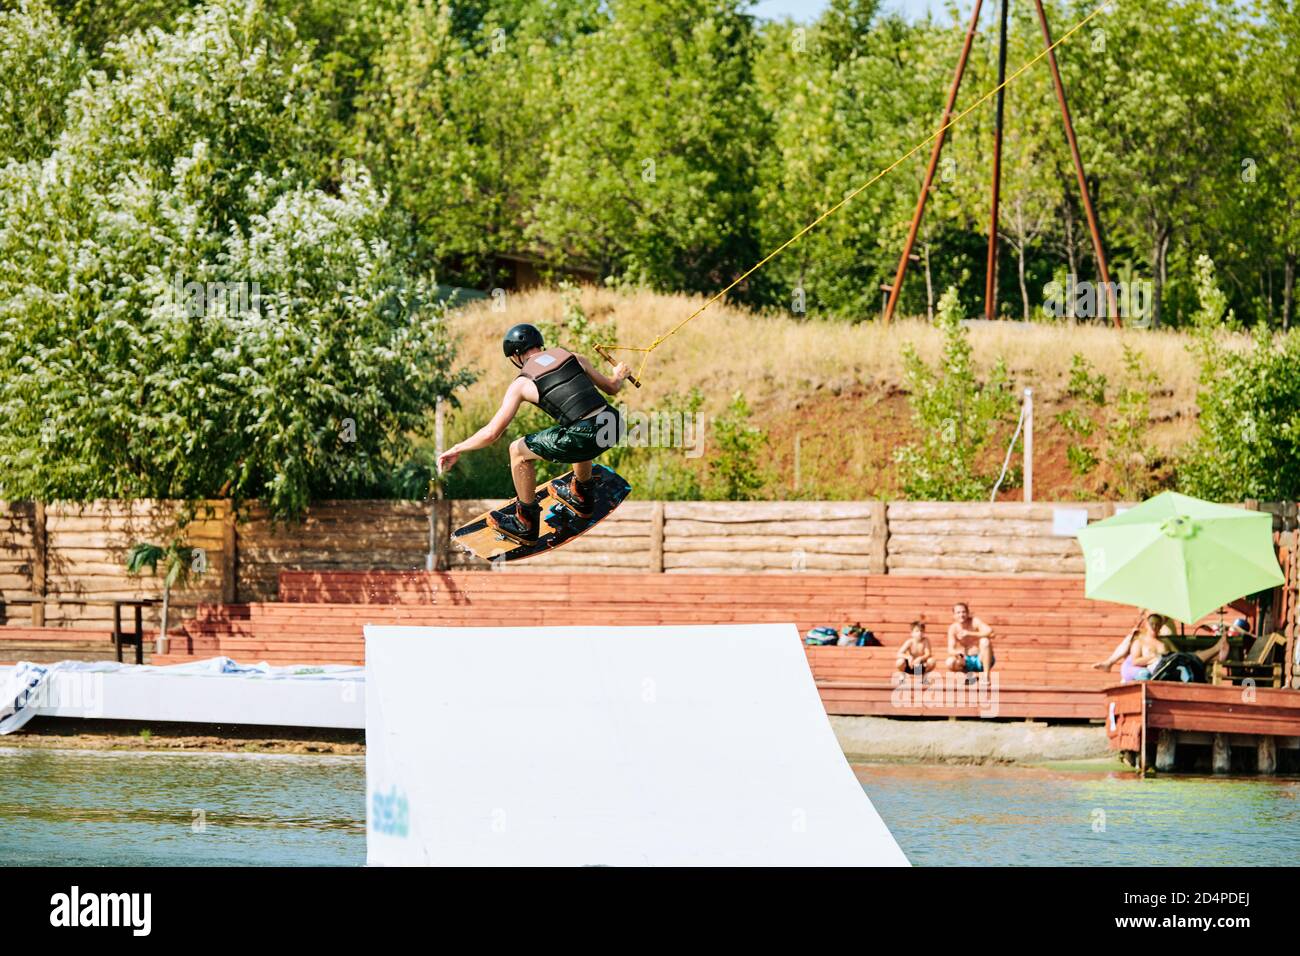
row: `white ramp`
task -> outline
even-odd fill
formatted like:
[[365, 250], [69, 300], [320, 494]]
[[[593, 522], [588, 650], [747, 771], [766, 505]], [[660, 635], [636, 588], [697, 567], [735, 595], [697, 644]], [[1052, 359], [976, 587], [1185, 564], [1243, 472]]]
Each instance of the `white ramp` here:
[[836, 743], [792, 624], [676, 627], [462, 628], [366, 626], [367, 844], [370, 865], [906, 865], [907, 860], [864, 792]]

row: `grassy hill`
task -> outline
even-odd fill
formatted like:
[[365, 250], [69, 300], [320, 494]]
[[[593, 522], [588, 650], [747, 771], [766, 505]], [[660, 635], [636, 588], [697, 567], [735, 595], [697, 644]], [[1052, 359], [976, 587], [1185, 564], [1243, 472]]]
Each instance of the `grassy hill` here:
[[[856, 325], [751, 313], [716, 303], [657, 348], [646, 363], [641, 390], [627, 389], [620, 397], [631, 408], [648, 411], [666, 407], [698, 388], [707, 420], [724, 413], [735, 392], [742, 392], [752, 410], [751, 422], [768, 434], [762, 498], [846, 499], [902, 496], [892, 455], [914, 436], [901, 346], [909, 342], [931, 366], [938, 362], [941, 334], [922, 319]], [[1173, 459], [1195, 429], [1197, 366], [1185, 336], [1173, 331], [1119, 330], [1101, 326], [974, 322], [969, 327], [976, 366], [983, 375], [1002, 357], [1017, 391], [1029, 386], [1035, 393], [1035, 492], [1040, 500], [1112, 496], [1111, 479], [1104, 465], [1083, 479], [1072, 474], [1065, 457], [1070, 438], [1055, 416], [1074, 404], [1068, 394], [1072, 355], [1080, 353], [1116, 387], [1125, 383], [1123, 346], [1136, 350], [1159, 382], [1150, 393], [1150, 419], [1145, 435], [1156, 481], [1168, 480]], [[515, 372], [500, 354], [500, 336], [512, 323], [530, 322], [556, 333], [569, 348], [581, 338], [644, 347], [686, 317], [705, 300], [691, 297], [584, 287], [570, 291], [540, 290], [508, 295], [500, 312], [490, 302], [476, 303], [451, 316], [460, 361], [477, 372], [478, 382], [458, 396], [462, 407], [449, 417], [449, 441], [465, 436], [486, 421]], [[464, 458], [448, 487], [451, 494], [507, 494], [504, 447]], [[677, 463], [698, 477], [701, 493], [709, 495], [708, 462], [715, 449], [711, 440], [704, 458]], [[648, 453], [633, 450], [620, 466], [637, 485], [638, 458]], [[1015, 424], [1008, 421], [1000, 449], [989, 454], [1000, 461]], [[794, 473], [796, 435], [799, 449], [798, 483]], [[636, 368], [640, 353], [622, 353]], [[1002, 496], [1020, 497], [1014, 487]]]

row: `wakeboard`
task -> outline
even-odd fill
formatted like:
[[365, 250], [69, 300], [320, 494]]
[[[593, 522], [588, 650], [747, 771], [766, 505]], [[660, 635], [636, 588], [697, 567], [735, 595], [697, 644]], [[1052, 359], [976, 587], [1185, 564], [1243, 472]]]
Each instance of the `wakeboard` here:
[[[536, 542], [520, 542], [502, 533], [490, 525], [487, 510], [452, 533], [452, 540], [465, 550], [485, 560], [510, 562], [524, 559], [555, 550], [589, 530], [609, 515], [630, 493], [631, 487], [626, 480], [605, 465], [593, 464], [593, 477], [598, 478], [591, 517], [582, 517], [553, 493], [551, 480], [537, 488], [541, 525]], [[572, 479], [573, 471], [569, 472], [553, 480]], [[518, 498], [513, 498], [506, 507], [514, 507]]]

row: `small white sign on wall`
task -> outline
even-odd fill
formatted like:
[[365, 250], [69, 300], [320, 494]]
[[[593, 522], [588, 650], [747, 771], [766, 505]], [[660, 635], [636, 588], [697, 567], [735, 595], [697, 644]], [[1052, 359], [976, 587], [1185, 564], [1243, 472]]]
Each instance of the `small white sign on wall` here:
[[1074, 508], [1053, 508], [1053, 535], [1072, 537], [1088, 524], [1088, 513], [1086, 509]]

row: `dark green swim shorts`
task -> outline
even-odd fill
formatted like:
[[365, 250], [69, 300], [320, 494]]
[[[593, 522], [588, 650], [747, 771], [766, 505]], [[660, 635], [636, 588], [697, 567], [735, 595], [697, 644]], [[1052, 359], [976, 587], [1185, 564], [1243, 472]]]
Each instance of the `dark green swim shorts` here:
[[569, 464], [592, 460], [616, 445], [622, 430], [620, 421], [615, 411], [607, 406], [605, 411], [566, 426], [558, 424], [525, 436], [524, 440], [527, 447], [540, 458], [552, 462]]

